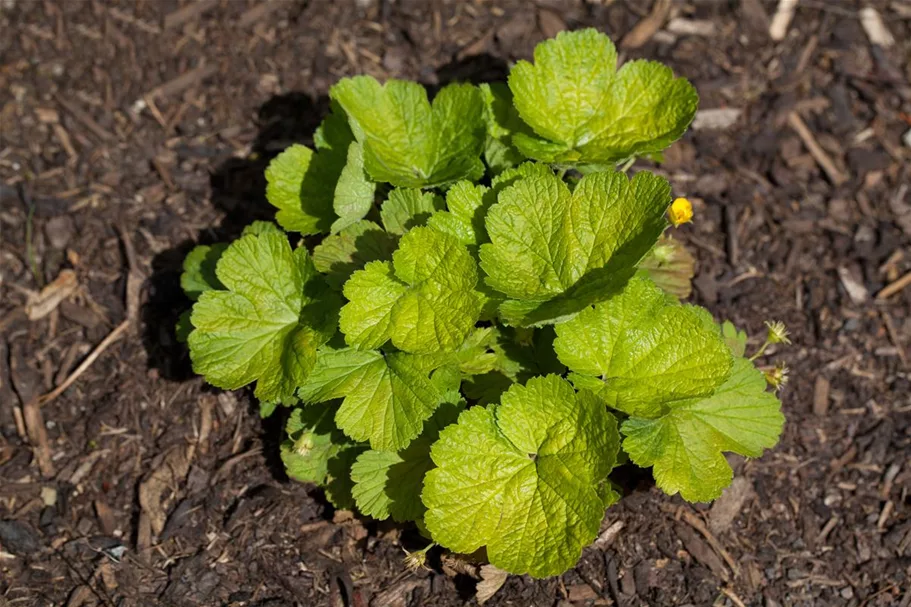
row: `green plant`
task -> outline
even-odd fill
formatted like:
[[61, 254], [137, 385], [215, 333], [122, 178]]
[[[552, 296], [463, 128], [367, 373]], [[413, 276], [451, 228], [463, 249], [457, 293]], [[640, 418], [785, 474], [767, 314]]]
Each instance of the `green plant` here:
[[[331, 88], [332, 110], [314, 135], [315, 150], [295, 144], [274, 159], [267, 169], [268, 193], [278, 224], [255, 222], [234, 243], [196, 247], [186, 259], [183, 286], [195, 304], [178, 329], [188, 342], [194, 369], [215, 386], [232, 390], [253, 383], [265, 416], [278, 404], [292, 407], [281, 452], [290, 477], [321, 484], [332, 503], [381, 519], [415, 522], [426, 537], [455, 552], [470, 553], [484, 547], [490, 562], [511, 572], [549, 577], [571, 567], [598, 531], [605, 509], [620, 497], [609, 477], [622, 451], [637, 466], [652, 467], [658, 487], [692, 501], [714, 500], [733, 477], [723, 452], [755, 457], [776, 443], [783, 424], [780, 404], [751, 360], [743, 358], [745, 336], [728, 324], [721, 328], [704, 309], [681, 303], [649, 277], [677, 292], [681, 281], [667, 276], [667, 267], [682, 258], [663, 233], [693, 215], [685, 198], [672, 203], [670, 184], [644, 169], [631, 178], [615, 168], [641, 156], [655, 156], [683, 134], [695, 114], [698, 96], [691, 85], [657, 62], [633, 61], [616, 70], [616, 51], [607, 36], [587, 30], [563, 34], [536, 47], [534, 63], [518, 62], [504, 84], [443, 86], [431, 103], [420, 84], [392, 80], [383, 85], [369, 77], [346, 78]], [[312, 248], [285, 232], [322, 237]]]

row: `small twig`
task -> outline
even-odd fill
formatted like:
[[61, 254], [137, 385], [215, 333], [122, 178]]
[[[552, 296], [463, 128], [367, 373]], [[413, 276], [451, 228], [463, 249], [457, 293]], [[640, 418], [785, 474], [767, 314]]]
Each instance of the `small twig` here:
[[816, 542], [821, 543], [825, 541], [828, 536], [840, 520], [837, 515], [833, 515], [827, 522], [816, 537]]
[[723, 212], [725, 223], [727, 251], [730, 265], [735, 268], [738, 265], [740, 258], [737, 218], [737, 212], [731, 204], [723, 206]]
[[727, 588], [723, 588], [721, 591], [726, 597], [734, 603], [736, 607], [746, 607], [746, 605], [731, 589]]
[[794, 71], [795, 74], [804, 74], [805, 71], [818, 45], [818, 36], [813, 33], [801, 54], [797, 65]]
[[161, 33], [161, 28], [156, 25], [151, 24], [128, 13], [112, 7], [108, 9], [111, 16], [117, 20], [134, 26], [141, 30], [153, 35], [157, 35]]
[[894, 508], [895, 503], [891, 500], [888, 500], [883, 507], [877, 521], [877, 531], [884, 532], [886, 528], [886, 524]]
[[665, 22], [669, 14], [673, 3], [669, 0], [658, 0], [654, 4], [650, 13], [636, 24], [623, 38], [620, 43], [621, 48], [628, 49], [634, 49], [642, 46], [649, 41]]
[[821, 167], [829, 179], [834, 185], [839, 186], [847, 181], [848, 177], [837, 168], [834, 163], [828, 155], [818, 143], [810, 130], [797, 113], [792, 111], [788, 116], [788, 123], [795, 131], [801, 139], [813, 157]]
[[911, 284], [911, 271], [900, 277], [900, 278], [886, 286], [876, 295], [876, 299], [880, 300], [884, 300], [896, 294]]
[[22, 412], [28, 438], [33, 447], [35, 458], [42, 476], [47, 477], [53, 477], [56, 473], [51, 454], [46, 425], [40, 407], [39, 399], [32, 399], [23, 406]]
[[891, 341], [897, 350], [898, 355], [904, 367], [908, 369], [908, 360], [905, 351], [904, 345], [901, 340], [890, 315], [885, 310], [881, 310], [880, 312], [884, 324]]
[[54, 93], [54, 96], [59, 105], [85, 126], [103, 141], [112, 141], [116, 137], [103, 128], [96, 122], [85, 112], [76, 106], [67, 101], [58, 93]]
[[38, 397], [32, 401], [39, 407], [52, 401], [58, 397], [76, 381], [113, 342], [117, 341], [130, 325], [130, 320], [127, 319], [122, 322], [105, 337], [85, 359], [62, 383], [53, 390], [45, 394]]
[[683, 520], [695, 529], [706, 539], [709, 544], [715, 551], [726, 563], [733, 573], [734, 577], [739, 577], [740, 573], [740, 569], [737, 563], [709, 530], [700, 518], [683, 509], [682, 514]]
[[217, 66], [213, 65], [206, 65], [203, 59], [198, 67], [182, 74], [169, 81], [158, 86], [146, 93], [143, 97], [146, 99], [160, 99], [181, 93], [197, 83], [211, 76], [217, 72]]
[[212, 476], [210, 482], [210, 486], [214, 485], [220, 480], [236, 465], [242, 461], [258, 455], [262, 453], [262, 446], [255, 446], [249, 450], [233, 456], [226, 460], [216, 472]]
[[123, 245], [128, 267], [126, 290], [126, 310], [127, 318], [126, 322], [134, 322], [138, 320], [139, 316], [141, 293], [143, 281], [143, 276], [139, 266], [138, 259], [129, 232], [124, 224], [121, 221], [118, 225], [118, 229]]

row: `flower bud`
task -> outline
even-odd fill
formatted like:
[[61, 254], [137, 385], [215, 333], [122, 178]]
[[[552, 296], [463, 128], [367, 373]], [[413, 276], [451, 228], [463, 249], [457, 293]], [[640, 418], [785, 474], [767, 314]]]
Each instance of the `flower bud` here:
[[764, 372], [765, 378], [768, 384], [772, 386], [777, 392], [788, 383], [789, 377], [789, 369], [785, 363], [779, 362], [775, 367]]
[[769, 322], [771, 321], [766, 321], [765, 323], [768, 328], [767, 340], [769, 344], [776, 344], [778, 343], [791, 344], [789, 337], [789, 332], [783, 322], [777, 321]]

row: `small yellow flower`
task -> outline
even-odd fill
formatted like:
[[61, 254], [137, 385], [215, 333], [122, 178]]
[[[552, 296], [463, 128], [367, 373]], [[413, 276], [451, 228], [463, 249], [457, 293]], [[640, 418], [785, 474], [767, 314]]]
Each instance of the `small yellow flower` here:
[[784, 323], [780, 321], [766, 321], [765, 323], [768, 328], [768, 332], [767, 339], [768, 343], [773, 344], [779, 343], [790, 344], [789, 333]]
[[693, 210], [692, 205], [688, 199], [682, 197], [678, 197], [673, 201], [669, 211], [669, 217], [672, 224], [676, 227], [678, 227], [683, 224], [691, 222], [693, 217]]

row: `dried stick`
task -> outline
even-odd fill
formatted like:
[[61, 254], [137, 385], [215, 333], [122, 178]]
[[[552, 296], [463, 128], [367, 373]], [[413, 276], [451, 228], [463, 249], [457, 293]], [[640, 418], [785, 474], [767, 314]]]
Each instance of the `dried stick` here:
[[58, 386], [51, 391], [38, 397], [32, 401], [39, 407], [57, 398], [77, 380], [111, 344], [118, 340], [130, 325], [130, 320], [126, 319], [110, 332], [69, 376]]
[[796, 112], [791, 112], [788, 116], [788, 123], [797, 133], [810, 153], [820, 166], [834, 185], [839, 186], [847, 181], [848, 177], [837, 168], [831, 159], [818, 143], [810, 130]]

